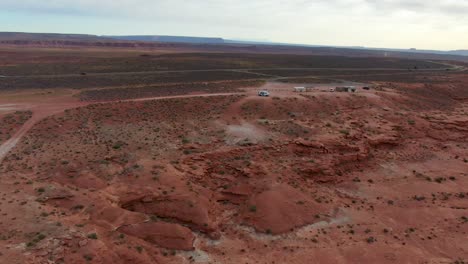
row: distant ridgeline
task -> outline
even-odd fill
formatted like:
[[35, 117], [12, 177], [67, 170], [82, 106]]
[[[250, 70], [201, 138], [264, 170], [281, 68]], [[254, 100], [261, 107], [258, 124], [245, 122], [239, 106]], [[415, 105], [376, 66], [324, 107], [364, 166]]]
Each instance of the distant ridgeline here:
[[43, 42], [68, 45], [66, 44], [76, 44], [79, 42], [107, 43], [112, 42], [120, 43], [120, 45], [113, 44], [119, 46], [124, 44], [121, 43], [148, 42], [171, 43], [203, 44], [226, 44], [225, 40], [221, 38], [195, 37], [177, 36], [140, 35], [130, 36], [100, 36], [96, 35], [74, 34], [41, 33], [6, 32], [0, 32], [0, 43], [7, 44], [37, 44]]
[[325, 46], [308, 45], [281, 43], [234, 40], [214, 37], [167, 36], [159, 35], [138, 35], [116, 36], [76, 34], [40, 33], [8, 32], [0, 32], [0, 45], [7, 45], [56, 47], [69, 46], [102, 47], [139, 48], [158, 48], [162, 47], [181, 48], [197, 48], [201, 51], [205, 50], [223, 52], [257, 52], [289, 54], [330, 55], [341, 56], [382, 57], [394, 57], [420, 59], [468, 61], [468, 50], [454, 50], [450, 51], [428, 50], [406, 49], [394, 49], [359, 47], [347, 47]]
[[104, 36], [106, 37], [114, 39], [130, 41], [134, 41], [157, 42], [180, 43], [190, 43], [211, 44], [223, 44], [225, 43], [224, 39], [220, 38], [197, 37], [177, 36], [163, 36], [139, 35], [134, 36]]

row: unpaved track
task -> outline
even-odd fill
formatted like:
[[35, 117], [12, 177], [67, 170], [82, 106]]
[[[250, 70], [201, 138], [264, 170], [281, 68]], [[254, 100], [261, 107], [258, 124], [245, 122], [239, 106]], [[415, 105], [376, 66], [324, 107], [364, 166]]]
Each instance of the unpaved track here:
[[112, 101], [113, 102], [129, 102], [134, 101], [132, 102], [143, 101], [153, 100], [172, 99], [183, 98], [202, 97], [206, 97], [221, 96], [236, 95], [245, 94], [243, 93], [210, 93], [208, 94], [192, 94], [186, 95], [168, 96], [152, 97], [144, 98], [130, 99], [126, 100]]
[[49, 116], [60, 113], [68, 109], [80, 107], [92, 104], [103, 103], [126, 102], [132, 102], [154, 100], [172, 99], [183, 98], [202, 97], [225, 96], [229, 95], [244, 94], [242, 93], [211, 93], [209, 94], [197, 94], [187, 95], [171, 96], [157, 97], [143, 98], [124, 100], [113, 101], [99, 102], [78, 102], [62, 104], [53, 103], [33, 105], [30, 106], [26, 105], [22, 107], [20, 105], [21, 110], [33, 110], [33, 116], [27, 121], [23, 125], [12, 137], [1, 145], [0, 146], [0, 164], [6, 156], [17, 144], [26, 133], [37, 123], [43, 119]]
[[[348, 71], [365, 71], [369, 70], [382, 71], [406, 71], [409, 69], [401, 68], [339, 68], [299, 67], [297, 68], [250, 68], [228, 69], [223, 68], [219, 69], [204, 69], [198, 70], [194, 69], [184, 70], [167, 70], [145, 71], [121, 72], [86, 73], [86, 76], [105, 76], [112, 75], [110, 76], [131, 75], [159, 74], [176, 73], [191, 73], [214, 72], [241, 72], [245, 73], [269, 76], [269, 74], [259, 73], [255, 71], [280, 70], [293, 70], [291, 71], [299, 70], [311, 70]], [[14, 75], [4, 76], [1, 78], [33, 78], [42, 77], [46, 78], [55, 77], [72, 77], [81, 76], [81, 73], [66, 73], [64, 74], [50, 74], [28, 75]], [[454, 70], [465, 69], [459, 65], [441, 64], [448, 67], [425, 69], [418, 69], [417, 72], [431, 72], [446, 71], [447, 69]]]
[[[67, 109], [99, 103], [125, 102], [170, 99], [180, 98], [201, 97], [221, 96], [237, 94], [244, 94], [242, 93], [215, 93], [211, 94], [199, 94], [172, 96], [154, 97], [112, 101], [98, 102], [80, 102], [64, 104], [50, 104], [33, 106], [25, 109], [33, 110], [33, 116], [8, 140], [0, 146], [0, 164], [5, 157], [16, 145], [27, 132], [38, 122], [46, 117], [62, 112]], [[360, 69], [352, 68], [266, 68], [262, 69], [219, 69], [197, 70], [185, 70], [163, 71], [135, 72], [99, 73], [90, 73], [87, 75], [130, 75], [137, 74], [160, 73], [172, 73], [195, 72], [228, 71], [243, 72], [261, 75], [263, 76], [274, 77], [269, 79], [273, 80], [286, 79], [295, 77], [278, 77], [273, 75], [251, 72], [249, 71], [260, 70], [354, 70], [358, 71], [363, 70], [389, 70], [400, 71], [404, 69], [384, 68], [358, 68]], [[449, 68], [457, 71], [463, 71], [467, 69], [459, 65], [443, 64], [447, 66], [448, 68], [434, 69], [421, 69], [417, 71], [444, 71]], [[34, 76], [1, 76], [5, 78], [20, 77], [26, 78], [33, 77], [50, 77], [50, 75], [38, 75]], [[78, 74], [63, 74], [61, 75], [53, 75], [56, 77], [75, 76]], [[384, 74], [376, 74], [379, 75], [386, 75]], [[412, 72], [407, 74], [413, 74]]]
[[3, 159], [9, 152], [10, 150], [14, 148], [19, 141], [26, 133], [26, 132], [30, 130], [38, 120], [35, 119], [37, 119], [34, 115], [33, 117], [23, 124], [23, 125], [12, 137], [3, 144], [0, 147], [0, 164]]
[[27, 132], [38, 122], [46, 117], [56, 114], [60, 113], [67, 109], [74, 108], [86, 105], [86, 103], [80, 102], [73, 103], [43, 103], [35, 105], [17, 105], [17, 110], [31, 110], [33, 113], [32, 117], [24, 123], [22, 127], [9, 139], [0, 146], [0, 164], [4, 158], [16, 145]]

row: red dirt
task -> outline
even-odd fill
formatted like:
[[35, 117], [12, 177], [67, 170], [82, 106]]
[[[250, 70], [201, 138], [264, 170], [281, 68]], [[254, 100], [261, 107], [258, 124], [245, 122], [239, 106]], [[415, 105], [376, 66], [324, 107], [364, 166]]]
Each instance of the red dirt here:
[[[9, 139], [17, 129], [23, 125], [27, 120], [31, 118], [33, 112], [29, 111], [16, 111], [9, 114], [0, 115], [0, 144]], [[0, 105], [0, 111], [4, 111], [7, 112], [15, 109], [15, 105]]]
[[190, 229], [177, 224], [167, 223], [144, 223], [124, 226], [118, 230], [123, 233], [132, 236], [140, 238], [150, 243], [153, 243], [159, 246], [162, 246], [169, 249], [184, 250], [193, 250], [193, 244], [194, 236]]
[[246, 209], [245, 216], [245, 221], [259, 231], [277, 235], [283, 233], [287, 233], [299, 227], [305, 226], [316, 222], [320, 215], [327, 211], [327, 207], [323, 206], [301, 192], [285, 184], [281, 184], [252, 197], [247, 203], [251, 205]]
[[16, 131], [0, 146], [0, 162], [7, 154], [12, 148], [14, 148], [21, 138], [39, 121], [46, 117], [63, 112], [66, 109], [77, 107], [85, 105], [84, 103], [76, 102], [68, 102], [64, 103], [58, 102], [49, 102], [40, 104], [17, 105], [18, 109], [25, 109], [26, 112], [32, 113], [28, 119], [24, 123], [17, 127]]
[[17, 145], [10, 150], [10, 143], [3, 147], [5, 156], [0, 165], [0, 214], [0, 262], [11, 263], [319, 263], [464, 263], [468, 258], [467, 234], [468, 230], [468, 117], [467, 93], [468, 75], [459, 73], [442, 78], [438, 75], [426, 83], [376, 82], [370, 92], [359, 88], [356, 93], [327, 93], [327, 85], [320, 86], [315, 91], [302, 94], [292, 92], [292, 84], [268, 83], [260, 89], [270, 89], [272, 98], [256, 97], [257, 88], [248, 88], [241, 94], [188, 95], [91, 104], [80, 102], [69, 94], [31, 103], [15, 103], [34, 114], [15, 135]]

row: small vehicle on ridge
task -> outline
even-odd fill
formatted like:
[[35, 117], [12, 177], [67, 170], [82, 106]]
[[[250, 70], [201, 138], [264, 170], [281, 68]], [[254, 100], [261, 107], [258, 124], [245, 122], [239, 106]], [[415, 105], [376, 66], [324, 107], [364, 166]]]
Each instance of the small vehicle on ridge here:
[[260, 91], [258, 92], [258, 96], [263, 97], [269, 97], [270, 95], [271, 94], [267, 91], [265, 90]]

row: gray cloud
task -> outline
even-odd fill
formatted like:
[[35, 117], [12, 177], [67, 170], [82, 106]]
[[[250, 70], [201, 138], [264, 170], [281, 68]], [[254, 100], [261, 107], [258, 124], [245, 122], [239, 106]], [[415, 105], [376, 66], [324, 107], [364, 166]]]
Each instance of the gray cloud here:
[[434, 43], [438, 46], [454, 46], [448, 41], [457, 39], [459, 43], [468, 43], [468, 38], [459, 34], [468, 31], [468, 0], [441, 0], [437, 1], [417, 0], [330, 0], [326, 1], [318, 0], [167, 0], [49, 0], [45, 1], [29, 0], [0, 0], [0, 12], [12, 12], [48, 16], [82, 17], [97, 18], [103, 21], [110, 20], [134, 25], [135, 30], [151, 30], [156, 34], [165, 29], [173, 34], [210, 35], [245, 38], [264, 39], [302, 43], [383, 46], [426, 46], [429, 41], [421, 41], [429, 36], [440, 36], [436, 39], [431, 39], [430, 44]]
[[[202, 1], [194, 0], [90, 0], [50, 0], [46, 1], [28, 0], [0, 0], [0, 5], [3, 10], [30, 12], [54, 13], [84, 15], [126, 16], [137, 18], [166, 17], [179, 18], [183, 17], [194, 18], [216, 18], [224, 20], [234, 16], [248, 19], [249, 15], [262, 16], [269, 16], [289, 14], [304, 14], [304, 11], [327, 10], [337, 13], [373, 11], [380, 13], [392, 13], [404, 11], [419, 13], [428, 12], [441, 15], [456, 15], [468, 13], [468, 0], [441, 0], [437, 1], [417, 0], [404, 1], [400, 0], [330, 0], [326, 1], [312, 0], [259, 0], [255, 1], [231, 0], [206, 0]], [[314, 12], [309, 14], [313, 16]]]
[[464, 0], [441, 0], [437, 1], [417, 0], [406, 1], [400, 0], [365, 0], [366, 4], [368, 4], [374, 8], [380, 10], [384, 10], [393, 12], [398, 11], [407, 11], [419, 13], [424, 12], [428, 12], [449, 15], [467, 13], [468, 11], [468, 1]]

